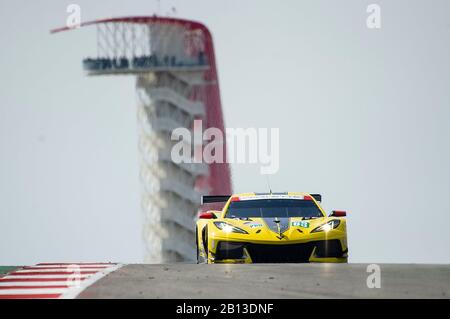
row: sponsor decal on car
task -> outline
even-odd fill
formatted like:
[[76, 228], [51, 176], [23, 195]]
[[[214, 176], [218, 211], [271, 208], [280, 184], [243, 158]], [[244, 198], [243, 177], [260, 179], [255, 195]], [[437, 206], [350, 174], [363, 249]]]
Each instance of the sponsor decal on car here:
[[291, 225], [295, 227], [298, 227], [309, 228], [309, 222], [303, 221], [295, 221], [291, 222]]
[[245, 223], [243, 223], [251, 228], [256, 228], [263, 227], [263, 224], [259, 223], [247, 222]]

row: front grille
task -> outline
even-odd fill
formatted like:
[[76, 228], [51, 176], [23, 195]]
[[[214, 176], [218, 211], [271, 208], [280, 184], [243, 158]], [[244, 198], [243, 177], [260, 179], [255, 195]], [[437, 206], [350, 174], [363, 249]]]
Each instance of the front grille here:
[[322, 241], [316, 242], [316, 249], [315, 253], [316, 257], [335, 257], [337, 258], [342, 257], [343, 253], [341, 244], [339, 240], [331, 240], [327, 241]]
[[228, 259], [240, 259], [244, 257], [244, 252], [243, 250], [244, 244], [240, 243], [230, 242], [219, 242], [218, 245], [215, 258], [219, 260]]
[[342, 257], [343, 253], [341, 245], [339, 240], [331, 240], [327, 241], [317, 241], [299, 244], [281, 244], [273, 245], [265, 244], [221, 242], [219, 243], [216, 255], [216, 259], [236, 259], [243, 258], [243, 248], [245, 247], [254, 263], [304, 263], [308, 262], [315, 247], [316, 248], [315, 257]]
[[306, 243], [304, 244], [289, 244], [277, 245], [255, 244], [247, 244], [246, 247], [249, 253], [251, 258], [254, 263], [301, 263], [308, 262], [314, 247], [313, 243]]

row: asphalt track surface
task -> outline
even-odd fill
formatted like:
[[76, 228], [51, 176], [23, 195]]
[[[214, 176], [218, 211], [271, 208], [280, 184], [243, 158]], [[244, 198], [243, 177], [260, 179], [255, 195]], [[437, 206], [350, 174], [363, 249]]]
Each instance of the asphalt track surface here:
[[180, 264], [156, 265], [134, 264], [127, 265], [99, 280], [80, 294], [77, 298], [235, 298], [260, 298], [264, 299], [281, 298], [450, 298], [450, 265], [380, 264], [381, 288], [367, 288], [367, 277], [373, 273], [367, 273], [367, 264], [285, 264], [215, 265]]

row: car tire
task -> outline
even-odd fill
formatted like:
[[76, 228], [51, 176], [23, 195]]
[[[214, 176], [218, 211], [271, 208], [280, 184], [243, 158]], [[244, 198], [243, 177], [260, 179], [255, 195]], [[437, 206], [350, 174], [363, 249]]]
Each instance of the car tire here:
[[196, 237], [195, 241], [196, 245], [196, 256], [197, 264], [200, 264], [199, 248], [198, 241], [198, 228], [196, 228], [195, 237], [196, 235], [195, 239]]
[[203, 263], [207, 264], [209, 259], [208, 256], [209, 256], [208, 239], [208, 235], [207, 237], [208, 232], [207, 230], [207, 226], [205, 226], [202, 231], [202, 243], [205, 253], [206, 257], [204, 259]]

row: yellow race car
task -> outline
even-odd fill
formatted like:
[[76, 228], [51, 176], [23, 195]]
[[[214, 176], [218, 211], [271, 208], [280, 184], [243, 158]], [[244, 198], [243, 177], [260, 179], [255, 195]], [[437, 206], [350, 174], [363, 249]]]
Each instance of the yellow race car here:
[[202, 204], [224, 202], [222, 211], [208, 211], [200, 214], [196, 227], [197, 263], [290, 263], [323, 262], [343, 263], [347, 262], [348, 254], [345, 211], [333, 211], [328, 217], [319, 204], [321, 198], [321, 194], [315, 194], [292, 192], [283, 193], [253, 193], [237, 194], [229, 196], [202, 196]]

